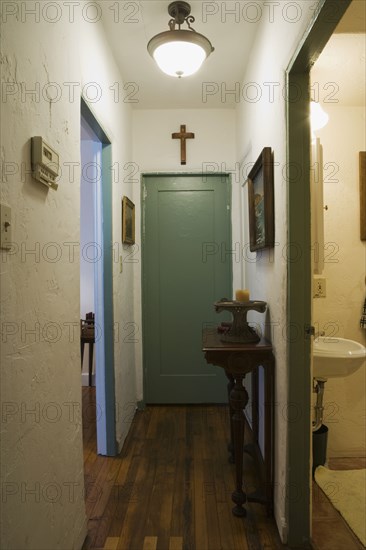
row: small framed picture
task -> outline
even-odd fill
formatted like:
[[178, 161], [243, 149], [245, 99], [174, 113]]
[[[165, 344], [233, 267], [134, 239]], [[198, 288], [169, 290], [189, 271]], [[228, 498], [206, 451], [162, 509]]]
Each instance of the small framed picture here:
[[129, 244], [135, 244], [135, 206], [133, 202], [125, 196], [124, 196], [122, 200], [122, 243]]
[[274, 186], [273, 159], [272, 148], [266, 147], [262, 151], [250, 172], [248, 176], [249, 223], [250, 245], [250, 250], [255, 251], [274, 246]]

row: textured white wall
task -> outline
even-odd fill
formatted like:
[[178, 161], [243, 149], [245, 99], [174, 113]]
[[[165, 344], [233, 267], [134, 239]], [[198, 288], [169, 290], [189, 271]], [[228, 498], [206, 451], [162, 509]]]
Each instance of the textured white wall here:
[[[3, 324], [1, 386], [3, 406], [10, 408], [14, 413], [3, 418], [2, 467], [7, 468], [4, 478], [15, 494], [8, 495], [2, 506], [3, 521], [2, 548], [39, 549], [80, 547], [86, 531], [83, 491], [84, 486], [80, 410], [81, 395], [79, 341], [79, 252], [70, 260], [68, 243], [79, 242], [79, 193], [80, 129], [79, 102], [70, 103], [65, 97], [52, 104], [44, 98], [49, 81], [61, 86], [63, 82], [81, 81], [76, 56], [71, 54], [78, 49], [77, 27], [63, 24], [50, 26], [42, 20], [38, 24], [22, 22], [9, 18], [3, 26], [3, 77], [6, 82], [13, 83], [15, 93], [2, 99], [2, 144], [1, 155], [5, 171], [14, 163], [15, 175], [5, 175], [2, 187], [2, 199], [12, 207], [13, 248], [11, 252], [1, 252], [2, 271], [1, 286], [3, 323], [13, 323], [13, 335], [9, 335], [9, 325]], [[30, 137], [39, 134], [61, 155], [62, 171], [58, 191], [50, 190], [27, 175], [21, 175], [21, 166], [30, 171]], [[78, 163], [72, 178], [64, 163], [70, 161]], [[22, 95], [22, 90], [36, 90], [34, 94]], [[33, 489], [36, 493], [27, 495], [25, 491]]]
[[[271, 20], [267, 17], [262, 19], [251, 53], [249, 63], [242, 82], [240, 100], [237, 110], [238, 146], [238, 155], [244, 180], [263, 147], [272, 147], [274, 155], [275, 248], [259, 253], [250, 253], [248, 247], [249, 239], [247, 187], [237, 186], [237, 202], [242, 204], [242, 213], [243, 237], [241, 238], [242, 260], [241, 265], [236, 268], [241, 269], [243, 281], [250, 290], [252, 298], [266, 301], [268, 305], [264, 330], [266, 335], [272, 342], [276, 359], [275, 384], [275, 497], [275, 515], [281, 537], [286, 531], [286, 508], [285, 495], [287, 475], [287, 368], [296, 368], [296, 365], [287, 365], [287, 313], [286, 309], [288, 248], [287, 247], [287, 195], [286, 164], [286, 112], [285, 71], [306, 28], [314, 14], [314, 3], [306, 1], [289, 3], [282, 9], [274, 4], [274, 13]], [[252, 321], [264, 324], [263, 314], [252, 315]]]
[[[3, 479], [2, 518], [2, 548], [37, 550], [80, 548], [86, 533], [81, 422], [81, 399], [79, 333], [80, 303], [79, 287], [80, 145], [80, 91], [92, 99], [91, 107], [113, 143], [114, 180], [113, 185], [113, 238], [119, 245], [118, 254], [127, 254], [121, 247], [121, 196], [132, 191], [123, 180], [125, 163], [131, 160], [130, 145], [130, 108], [108, 88], [116, 82], [123, 83], [110, 52], [100, 23], [91, 23], [81, 17], [82, 3], [75, 6], [72, 23], [68, 6], [60, 3], [61, 17], [57, 23], [46, 22], [41, 10], [40, 17], [25, 13], [24, 18], [8, 15], [2, 22], [2, 76], [6, 86], [1, 105], [2, 127], [1, 161], [3, 178], [1, 199], [12, 208], [13, 249], [9, 252], [1, 251], [2, 350], [1, 389], [3, 403], [1, 461]], [[133, 414], [135, 401], [134, 346], [123, 341], [125, 323], [133, 319], [133, 273], [119, 274], [118, 258], [114, 265], [115, 319], [122, 335], [115, 346], [117, 413], [116, 437], [121, 446]], [[30, 137], [40, 134], [60, 155], [62, 173], [58, 191], [50, 190], [30, 177]], [[92, 93], [102, 89], [102, 94], [95, 102]], [[32, 3], [23, 6], [41, 8], [42, 3]]]
[[[220, 172], [229, 172], [235, 170], [235, 112], [231, 110], [136, 110], [133, 114], [133, 157], [136, 174], [133, 186], [133, 197], [138, 209], [136, 221], [136, 254], [133, 259], [138, 260], [135, 282], [135, 296], [136, 321], [141, 328], [141, 280], [140, 247], [141, 243], [140, 210], [141, 192], [140, 179], [141, 173], [168, 172], [206, 173], [207, 171]], [[187, 140], [187, 165], [181, 166], [180, 162], [180, 141], [171, 139], [171, 133], [179, 131], [180, 124], [185, 124], [188, 132], [195, 132], [195, 139]], [[136, 347], [136, 361], [137, 393], [139, 401], [143, 398], [142, 357], [142, 343], [140, 337]]]
[[[366, 243], [360, 240], [359, 201], [359, 151], [366, 151], [366, 112], [364, 107], [332, 106], [324, 103], [324, 108], [330, 117], [327, 125], [316, 133], [323, 146], [324, 174], [324, 202], [329, 208], [324, 213], [325, 249], [325, 267], [322, 277], [326, 277], [327, 293], [326, 298], [313, 299], [313, 319], [316, 327], [330, 335], [352, 339], [366, 345], [366, 331], [361, 329], [359, 324], [363, 302], [365, 298]], [[329, 427], [328, 444], [328, 456], [366, 456], [366, 400], [365, 396], [366, 378], [366, 369], [362, 368], [347, 378], [329, 379], [325, 387], [325, 424]]]

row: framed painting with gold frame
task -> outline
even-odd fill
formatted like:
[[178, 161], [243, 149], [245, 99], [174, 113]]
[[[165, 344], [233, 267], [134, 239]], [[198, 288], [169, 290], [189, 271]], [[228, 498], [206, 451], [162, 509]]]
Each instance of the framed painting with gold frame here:
[[135, 206], [133, 202], [125, 196], [124, 196], [122, 200], [122, 243], [127, 244], [135, 244]]
[[256, 161], [248, 176], [248, 187], [249, 221], [250, 250], [255, 251], [274, 246], [274, 185], [273, 162], [273, 155], [271, 147], [265, 147]]

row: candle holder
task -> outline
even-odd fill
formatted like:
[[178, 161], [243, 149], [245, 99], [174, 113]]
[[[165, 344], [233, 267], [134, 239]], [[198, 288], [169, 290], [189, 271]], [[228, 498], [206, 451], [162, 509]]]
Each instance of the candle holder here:
[[231, 301], [224, 298], [214, 304], [216, 312], [229, 311], [233, 317], [233, 321], [230, 329], [221, 335], [220, 339], [224, 342], [241, 343], [254, 343], [259, 342], [260, 338], [254, 328], [249, 326], [247, 320], [247, 314], [249, 310], [254, 310], [261, 313], [265, 312], [267, 303], [263, 301], [252, 300], [245, 302]]

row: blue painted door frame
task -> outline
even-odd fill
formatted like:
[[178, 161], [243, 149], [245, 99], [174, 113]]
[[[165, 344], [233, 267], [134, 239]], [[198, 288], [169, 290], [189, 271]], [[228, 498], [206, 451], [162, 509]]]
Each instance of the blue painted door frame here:
[[112, 173], [110, 169], [112, 165], [112, 144], [84, 100], [81, 97], [81, 116], [91, 128], [101, 143], [101, 152], [97, 154], [94, 160], [101, 176], [96, 185], [95, 218], [95, 244], [100, 253], [100, 260], [96, 261], [94, 265], [95, 287], [95, 314], [97, 331], [96, 336], [96, 408], [97, 450], [98, 454], [113, 456], [117, 454], [115, 414], [114, 344], [113, 289], [113, 271], [112, 208]]

